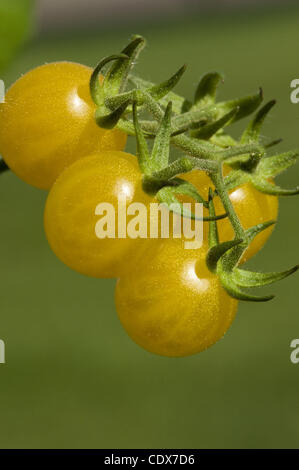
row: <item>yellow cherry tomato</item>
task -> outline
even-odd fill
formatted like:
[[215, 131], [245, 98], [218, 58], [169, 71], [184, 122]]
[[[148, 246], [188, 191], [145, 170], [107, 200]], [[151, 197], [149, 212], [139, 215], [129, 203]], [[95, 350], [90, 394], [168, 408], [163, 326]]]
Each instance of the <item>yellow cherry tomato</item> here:
[[[83, 274], [96, 277], [111, 278], [121, 276], [133, 263], [134, 258], [145, 242], [143, 238], [133, 239], [129, 237], [119, 238], [122, 234], [118, 230], [119, 223], [122, 231], [126, 229], [130, 217], [126, 222], [123, 216], [129, 205], [135, 202], [141, 203], [146, 206], [152, 199], [142, 191], [142, 176], [139, 169], [136, 157], [130, 154], [118, 151], [107, 151], [86, 157], [76, 162], [65, 170], [56, 181], [49, 193], [45, 208], [44, 221], [46, 235], [52, 249], [59, 259], [71, 268]], [[101, 223], [102, 232], [104, 237], [108, 230], [112, 230], [106, 238], [99, 238], [98, 223]]]
[[151, 250], [150, 255], [144, 259], [144, 263], [119, 280], [116, 289], [116, 306], [119, 318], [128, 335], [139, 345], [150, 352], [161, 355], [175, 357], [186, 356], [201, 352], [213, 344], [221, 338], [230, 326], [236, 314], [238, 302], [227, 294], [221, 285], [216, 275], [211, 273], [207, 268], [205, 260], [207, 252], [207, 245], [197, 250], [185, 249], [183, 241], [171, 239], [162, 241], [157, 245], [155, 251]]
[[80, 64], [69, 62], [58, 62], [48, 64], [35, 68], [23, 76], [12, 85], [5, 97], [5, 103], [0, 104], [0, 153], [9, 167], [25, 182], [42, 189], [49, 189], [64, 168], [80, 158], [102, 150], [122, 150], [126, 143], [126, 134], [118, 130], [105, 130], [98, 127], [94, 121], [95, 106], [91, 98], [89, 90], [89, 80], [93, 69]]
[[[278, 197], [262, 193], [255, 189], [250, 183], [246, 183], [229, 192], [229, 196], [238, 217], [245, 230], [258, 224], [277, 219], [278, 211]], [[181, 177], [192, 183], [199, 191], [202, 196], [207, 200], [208, 196], [209, 187], [214, 188], [208, 175], [202, 171], [195, 170], [192, 172], [184, 175]], [[242, 258], [242, 262], [245, 262], [254, 256], [264, 245], [270, 236], [273, 230], [273, 225], [257, 235], [245, 252]], [[221, 242], [234, 239], [234, 232], [228, 218], [217, 221], [219, 236]], [[215, 197], [214, 200], [216, 215], [225, 212], [223, 206], [219, 197]], [[208, 224], [204, 222], [204, 235], [206, 239], [208, 232]], [[223, 173], [228, 175], [229, 170], [226, 166]], [[204, 215], [208, 216], [208, 211], [204, 208]]]

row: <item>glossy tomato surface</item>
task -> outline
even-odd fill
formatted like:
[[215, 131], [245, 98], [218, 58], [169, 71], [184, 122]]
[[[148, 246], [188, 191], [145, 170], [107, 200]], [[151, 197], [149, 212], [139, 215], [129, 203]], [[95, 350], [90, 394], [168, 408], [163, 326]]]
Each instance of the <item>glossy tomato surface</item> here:
[[0, 104], [0, 153], [9, 167], [25, 182], [42, 189], [49, 189], [62, 171], [75, 161], [87, 155], [103, 150], [123, 150], [126, 143], [126, 135], [118, 130], [105, 130], [98, 127], [94, 121], [95, 106], [91, 98], [89, 90], [89, 80], [92, 72], [91, 68], [73, 62], [58, 62], [44, 65], [36, 68], [27, 73], [14, 83], [8, 91], [5, 98], [5, 103]]
[[[145, 207], [152, 199], [143, 192], [141, 185], [141, 176], [136, 157], [127, 153], [116, 151], [106, 151], [79, 160], [65, 170], [56, 181], [49, 193], [45, 209], [44, 222], [46, 235], [52, 249], [59, 259], [71, 268], [83, 274], [96, 277], [111, 278], [120, 276], [132, 265], [134, 258], [143, 245], [144, 239], [119, 238], [118, 226], [120, 215], [118, 207], [119, 201], [124, 201], [124, 209], [134, 202], [142, 203]], [[104, 224], [103, 231], [115, 224], [115, 235], [100, 238], [96, 230], [98, 222], [108, 215], [112, 217]], [[120, 223], [122, 230], [126, 228], [127, 221], [121, 218]], [[99, 210], [99, 204], [104, 204], [110, 207]]]
[[196, 250], [191, 250], [184, 248], [184, 244], [179, 240], [162, 240], [138, 268], [132, 271], [126, 276], [118, 280], [116, 291], [116, 306], [119, 318], [128, 335], [139, 345], [150, 352], [161, 355], [173, 357], [187, 356], [203, 351], [221, 338], [230, 326], [235, 316], [238, 302], [227, 294], [220, 284], [218, 278], [207, 269], [205, 260], [207, 251], [206, 245]]

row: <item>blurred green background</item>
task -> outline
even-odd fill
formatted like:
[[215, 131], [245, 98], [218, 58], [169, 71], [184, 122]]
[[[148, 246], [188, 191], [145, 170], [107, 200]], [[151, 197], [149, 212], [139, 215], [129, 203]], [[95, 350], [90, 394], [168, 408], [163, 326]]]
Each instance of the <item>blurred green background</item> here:
[[[186, 359], [168, 359], [152, 355], [142, 350], [129, 339], [118, 321], [113, 300], [115, 281], [89, 279], [73, 272], [58, 261], [48, 247], [43, 230], [43, 211], [46, 193], [28, 186], [11, 173], [0, 175], [0, 261], [0, 338], [6, 342], [6, 365], [0, 364], [0, 448], [7, 448], [276, 448], [299, 447], [299, 366], [290, 362], [290, 341], [299, 337], [298, 282], [296, 275], [267, 290], [278, 295], [273, 301], [265, 304], [242, 303], [234, 324], [223, 340], [204, 353]], [[290, 81], [298, 77], [299, 9], [290, 6], [275, 8], [269, 6], [255, 10], [210, 12], [165, 21], [130, 24], [92, 30], [37, 34], [1, 75], [7, 85], [34, 66], [54, 60], [71, 60], [93, 65], [103, 56], [119, 51], [133, 32], [145, 35], [149, 45], [138, 62], [138, 71], [143, 77], [157, 81], [167, 77], [183, 63], [188, 63], [188, 70], [177, 90], [190, 96], [201, 74], [212, 69], [225, 73], [226, 79], [220, 90], [220, 97], [231, 98], [253, 92], [262, 84], [266, 99], [278, 98], [278, 103], [264, 127], [264, 133], [271, 137], [284, 137], [279, 150], [298, 147], [299, 106], [290, 103]], [[250, 263], [261, 269], [283, 269], [295, 264], [299, 257], [298, 239], [299, 233], [298, 198], [281, 199], [279, 224], [264, 250]], [[281, 184], [291, 187], [298, 185], [299, 171], [298, 165], [280, 178]], [[231, 128], [236, 136], [246, 122]]]

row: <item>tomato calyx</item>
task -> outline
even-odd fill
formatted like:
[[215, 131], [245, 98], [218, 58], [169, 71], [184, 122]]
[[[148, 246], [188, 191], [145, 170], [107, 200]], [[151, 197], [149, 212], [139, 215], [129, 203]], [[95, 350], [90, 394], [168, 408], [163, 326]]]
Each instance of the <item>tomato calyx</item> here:
[[[264, 273], [260, 272], [253, 272], [239, 268], [239, 263], [242, 256], [254, 238], [264, 230], [275, 223], [275, 221], [269, 221], [265, 223], [254, 226], [244, 232], [244, 238], [236, 238], [233, 240], [219, 243], [219, 239], [217, 225], [216, 221], [211, 220], [209, 230], [209, 244], [210, 248], [207, 254], [206, 261], [208, 267], [210, 271], [217, 274], [224, 289], [233, 297], [239, 300], [247, 301], [262, 302], [272, 300], [274, 295], [259, 296], [253, 295], [243, 290], [246, 289], [265, 286], [281, 280], [299, 270], [299, 264], [285, 271]], [[209, 200], [209, 211], [211, 216], [215, 215], [215, 211], [213, 201], [213, 193], [210, 189]]]
[[[218, 163], [211, 161], [197, 159], [193, 157], [183, 157], [170, 163], [170, 138], [172, 130], [171, 116], [172, 106], [171, 101], [167, 106], [153, 145], [152, 151], [150, 153], [146, 141], [139, 123], [137, 108], [137, 104], [133, 103], [133, 117], [135, 129], [137, 145], [137, 156], [140, 169], [143, 175], [143, 189], [147, 194], [154, 195], [159, 202], [167, 206], [170, 211], [175, 212], [180, 210], [179, 214], [193, 219], [197, 218], [193, 212], [186, 209], [176, 196], [183, 195], [187, 195], [208, 208], [208, 203], [191, 183], [176, 177], [179, 175], [189, 172], [194, 169], [199, 169], [212, 172], [218, 170]], [[227, 213], [219, 215], [213, 215], [211, 219], [216, 220], [227, 217]], [[210, 221], [212, 216], [200, 218], [204, 221]]]
[[[277, 185], [271, 180], [275, 177], [296, 163], [299, 155], [299, 151], [296, 150], [274, 155], [267, 155], [265, 151], [266, 147], [261, 147], [260, 152], [251, 152], [244, 156], [225, 160], [233, 169], [225, 179], [225, 184], [228, 191], [238, 186], [249, 182], [258, 190], [264, 193], [276, 196], [295, 195], [299, 193], [299, 187], [292, 189], [284, 189]], [[260, 140], [261, 128], [265, 118], [276, 102], [273, 100], [265, 104], [257, 113], [244, 132], [240, 140], [240, 144], [247, 145], [261, 145]], [[276, 145], [280, 140], [271, 143]]]

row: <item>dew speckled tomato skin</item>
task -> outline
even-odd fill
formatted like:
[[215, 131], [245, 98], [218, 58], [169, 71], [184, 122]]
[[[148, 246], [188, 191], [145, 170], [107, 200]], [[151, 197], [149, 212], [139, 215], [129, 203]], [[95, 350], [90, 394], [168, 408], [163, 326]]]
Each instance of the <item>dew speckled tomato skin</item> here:
[[[254, 188], [250, 183], [246, 183], [229, 192], [229, 196], [231, 201], [243, 227], [247, 229], [255, 225], [272, 220], [276, 220], [278, 215], [278, 197], [262, 193]], [[194, 170], [193, 172], [183, 175], [182, 177], [192, 183], [199, 191], [202, 196], [207, 200], [208, 198], [209, 187], [214, 188], [208, 175], [204, 171]], [[262, 249], [272, 232], [274, 226], [271, 226], [257, 235], [245, 252], [242, 258], [243, 263], [247, 261]], [[228, 218], [217, 221], [220, 242], [234, 239], [234, 232]], [[216, 214], [220, 214], [225, 212], [219, 197], [215, 197], [214, 201]], [[208, 229], [208, 224], [204, 222], [204, 238], [207, 239]], [[230, 170], [226, 166], [223, 173], [228, 174]], [[204, 208], [204, 215], [208, 216], [208, 211]]]
[[5, 98], [5, 103], [0, 104], [0, 153], [11, 170], [24, 181], [36, 187], [43, 189], [49, 189], [62, 171], [76, 160], [102, 150], [124, 150], [127, 135], [118, 130], [105, 130], [98, 127], [94, 121], [95, 106], [91, 98], [89, 90], [89, 82], [92, 71], [89, 67], [80, 64], [69, 62], [57, 62], [40, 66], [30, 71], [15, 82], [7, 92]]
[[124, 274], [132, 266], [134, 258], [143, 247], [144, 239], [120, 238], [98, 238], [96, 231], [96, 225], [101, 217], [96, 214], [96, 207], [101, 203], [111, 204], [115, 209], [115, 226], [117, 235], [118, 217], [118, 201], [125, 196], [127, 205], [137, 201], [146, 205], [152, 200], [142, 190], [142, 176], [139, 169], [136, 157], [128, 153], [117, 151], [107, 151], [86, 157], [76, 162], [65, 170], [56, 181], [49, 193], [46, 204], [44, 216], [44, 224], [46, 236], [53, 251], [60, 260], [72, 269], [86, 275], [101, 278], [114, 278]]
[[227, 294], [221, 285], [217, 277], [208, 270], [205, 261], [208, 246], [195, 250], [186, 249], [180, 240], [162, 240], [144, 261], [144, 264], [133, 270], [124, 277], [118, 280], [115, 293], [116, 307], [120, 321], [129, 336], [140, 346], [150, 352], [160, 355], [171, 357], [180, 357], [192, 355], [200, 352], [211, 346], [223, 336], [231, 324], [236, 314], [238, 302]]

